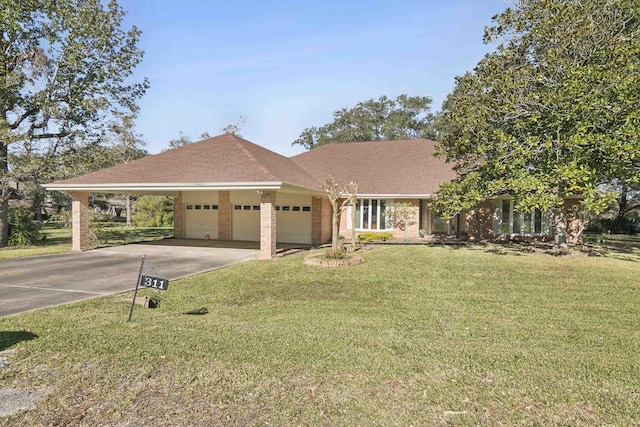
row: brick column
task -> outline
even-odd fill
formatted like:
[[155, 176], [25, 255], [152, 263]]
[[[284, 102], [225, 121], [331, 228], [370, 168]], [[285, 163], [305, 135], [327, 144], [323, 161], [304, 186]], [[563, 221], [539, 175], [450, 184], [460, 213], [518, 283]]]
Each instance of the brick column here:
[[174, 197], [173, 202], [173, 215], [174, 219], [173, 224], [174, 234], [174, 238], [179, 239], [184, 238], [183, 232], [184, 226], [183, 227], [184, 219], [184, 215], [182, 199], [182, 192], [178, 192], [178, 195]]
[[218, 194], [218, 240], [231, 240], [231, 216], [230, 191], [220, 191]]
[[311, 208], [311, 219], [312, 223], [311, 236], [311, 241], [312, 245], [318, 245], [322, 244], [322, 209], [323, 205], [322, 202], [322, 198], [316, 197], [312, 197]]
[[88, 192], [72, 192], [72, 251], [83, 251], [89, 249], [89, 234], [88, 201]]
[[260, 259], [271, 259], [276, 253], [276, 212], [275, 208], [276, 204], [276, 191], [265, 191], [261, 193], [260, 218]]

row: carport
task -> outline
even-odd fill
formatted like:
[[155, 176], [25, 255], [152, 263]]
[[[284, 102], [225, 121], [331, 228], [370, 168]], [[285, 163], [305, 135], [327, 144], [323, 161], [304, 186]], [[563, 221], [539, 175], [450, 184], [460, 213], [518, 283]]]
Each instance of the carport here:
[[319, 245], [329, 241], [331, 233], [331, 207], [318, 181], [290, 159], [231, 134], [225, 134], [76, 178], [46, 184], [45, 189], [71, 192], [72, 201], [72, 250], [81, 251], [89, 248], [88, 195], [92, 192], [169, 196], [174, 200], [174, 237], [207, 240], [260, 242], [260, 259], [268, 259], [276, 255], [276, 242], [309, 245]]

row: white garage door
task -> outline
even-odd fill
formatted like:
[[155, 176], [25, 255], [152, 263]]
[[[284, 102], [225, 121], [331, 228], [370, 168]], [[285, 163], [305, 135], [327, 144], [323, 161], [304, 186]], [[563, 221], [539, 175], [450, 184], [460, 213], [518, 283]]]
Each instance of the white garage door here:
[[232, 225], [232, 240], [245, 241], [260, 241], [260, 195], [255, 191], [238, 191], [231, 193]]
[[280, 242], [306, 244], [311, 244], [311, 229], [312, 225], [311, 216], [311, 197], [298, 195], [277, 193], [277, 221], [276, 225], [277, 239]]
[[186, 203], [184, 207], [185, 217], [185, 237], [192, 239], [218, 239], [218, 205], [203, 203]]

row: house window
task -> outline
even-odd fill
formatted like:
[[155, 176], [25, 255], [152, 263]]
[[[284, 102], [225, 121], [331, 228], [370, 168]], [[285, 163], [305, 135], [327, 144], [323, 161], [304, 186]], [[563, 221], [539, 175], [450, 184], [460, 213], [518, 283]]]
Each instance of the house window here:
[[218, 205], [211, 205], [211, 207], [213, 210], [217, 210], [218, 209]]
[[203, 209], [206, 210], [210, 210], [210, 205], [203, 205]]
[[282, 211], [290, 211], [290, 206], [282, 206]]
[[[356, 205], [356, 228], [362, 230], [383, 230], [392, 229], [391, 224], [387, 224], [387, 219], [385, 215], [386, 200], [372, 199], [358, 199]], [[348, 213], [347, 229], [351, 229], [351, 222], [350, 217], [352, 208], [349, 206]]]
[[534, 209], [528, 212], [521, 213], [514, 211], [513, 199], [496, 199], [493, 204], [494, 206], [494, 229], [496, 234], [534, 235], [546, 235], [550, 234], [549, 224], [550, 222], [550, 217], [548, 212], [543, 212], [539, 209]]
[[455, 215], [449, 219], [440, 217], [440, 216], [434, 214], [433, 219], [433, 228], [431, 232], [439, 234], [453, 234], [457, 232], [458, 215]]
[[186, 204], [186, 208], [187, 210], [191, 210], [193, 209], [193, 205], [189, 204], [187, 206]]
[[302, 209], [303, 212], [311, 212], [311, 207], [309, 206], [303, 206]]
[[300, 211], [300, 206], [293, 206], [292, 209], [293, 211], [298, 212]]

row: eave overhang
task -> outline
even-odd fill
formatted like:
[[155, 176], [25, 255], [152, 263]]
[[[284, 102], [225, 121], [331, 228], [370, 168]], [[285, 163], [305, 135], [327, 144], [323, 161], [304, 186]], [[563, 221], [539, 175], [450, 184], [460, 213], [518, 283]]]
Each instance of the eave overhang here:
[[266, 182], [221, 182], [211, 183], [110, 183], [90, 184], [68, 183], [56, 183], [44, 184], [43, 187], [48, 190], [65, 191], [74, 191], [106, 193], [174, 193], [180, 191], [222, 191], [245, 190], [268, 191], [277, 191], [281, 190], [291, 192], [319, 195], [325, 194], [320, 190], [316, 190], [283, 182], [268, 181]]

